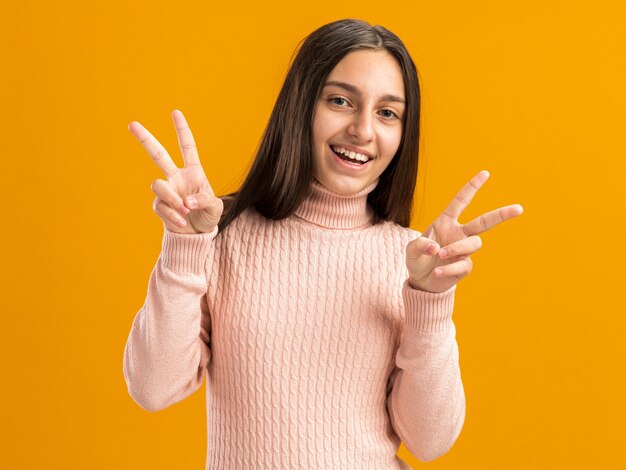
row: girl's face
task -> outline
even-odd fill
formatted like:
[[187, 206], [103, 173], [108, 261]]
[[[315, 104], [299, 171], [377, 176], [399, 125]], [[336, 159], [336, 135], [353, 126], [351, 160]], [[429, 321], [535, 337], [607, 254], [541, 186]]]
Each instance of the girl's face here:
[[[404, 84], [400, 66], [388, 51], [357, 50], [346, 55], [335, 67], [328, 76], [315, 107], [312, 130], [313, 176], [327, 188], [342, 195], [350, 195], [360, 191], [377, 179], [391, 162], [399, 146], [402, 137], [405, 108]], [[364, 163], [351, 159], [342, 152], [362, 160], [364, 154], [368, 161]]]

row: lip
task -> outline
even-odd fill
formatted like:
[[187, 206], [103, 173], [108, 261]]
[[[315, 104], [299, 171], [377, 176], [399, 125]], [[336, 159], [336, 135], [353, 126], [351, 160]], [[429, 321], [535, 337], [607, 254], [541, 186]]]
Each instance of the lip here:
[[[370, 159], [367, 163], [361, 164], [352, 164], [340, 158], [332, 149], [329, 144], [329, 149], [338, 165], [353, 172], [358, 172], [365, 171], [369, 166], [372, 161]], [[347, 148], [346, 146], [342, 148]]]

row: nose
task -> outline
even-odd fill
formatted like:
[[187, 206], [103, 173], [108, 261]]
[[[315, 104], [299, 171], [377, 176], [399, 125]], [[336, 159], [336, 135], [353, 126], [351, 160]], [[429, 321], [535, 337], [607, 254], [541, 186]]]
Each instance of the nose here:
[[348, 134], [354, 137], [361, 142], [370, 142], [374, 137], [374, 132], [372, 115], [368, 110], [363, 110], [354, 114], [354, 118], [348, 128]]

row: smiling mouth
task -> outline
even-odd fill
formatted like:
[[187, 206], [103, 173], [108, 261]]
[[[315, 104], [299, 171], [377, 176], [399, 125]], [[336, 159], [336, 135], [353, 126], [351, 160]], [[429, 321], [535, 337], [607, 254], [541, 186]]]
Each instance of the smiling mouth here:
[[[348, 153], [346, 150], [338, 146], [337, 147], [330, 145], [330, 150], [341, 159], [349, 163], [357, 166], [361, 166], [366, 164], [372, 160], [369, 158], [365, 161], [359, 160], [356, 158], [350, 158], [350, 156], [344, 153]], [[354, 156], [354, 152], [349, 152]]]

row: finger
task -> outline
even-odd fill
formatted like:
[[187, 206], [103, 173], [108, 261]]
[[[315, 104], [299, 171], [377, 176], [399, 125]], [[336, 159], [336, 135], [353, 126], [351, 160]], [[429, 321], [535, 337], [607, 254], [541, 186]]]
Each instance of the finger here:
[[446, 246], [439, 250], [438, 255], [440, 259], [451, 258], [456, 256], [469, 255], [478, 251], [482, 246], [482, 239], [478, 236], [471, 236], [469, 237]]
[[411, 243], [407, 249], [407, 259], [413, 259], [418, 258], [423, 255], [432, 256], [437, 253], [440, 247], [438, 243], [424, 236], [420, 236]]
[[151, 188], [158, 198], [163, 201], [172, 208], [178, 211], [183, 216], [189, 213], [191, 211], [184, 205], [182, 197], [176, 193], [168, 182], [162, 179], [152, 181]]
[[434, 276], [437, 278], [441, 278], [450, 276], [454, 276], [459, 279], [460, 279], [466, 276], [472, 271], [473, 265], [472, 260], [468, 257], [453, 263], [443, 266], [437, 267], [434, 271]]
[[464, 209], [468, 206], [478, 190], [489, 177], [490, 175], [487, 170], [482, 170], [467, 183], [464, 186], [457, 194], [453, 200], [448, 206], [442, 214], [455, 220], [459, 218]]
[[131, 132], [147, 150], [151, 157], [168, 178], [179, 170], [174, 163], [165, 149], [152, 134], [139, 123], [134, 121], [129, 124], [128, 128]]
[[184, 227], [187, 225], [186, 219], [176, 212], [174, 209], [158, 198], [155, 198], [153, 205], [153, 209], [158, 216], [165, 222], [170, 222], [173, 226]]
[[195, 165], [200, 165], [200, 162], [194, 138], [184, 116], [181, 111], [175, 109], [172, 113], [172, 118], [174, 122], [178, 138], [178, 140], [186, 167], [189, 167]]
[[513, 205], [505, 206], [486, 213], [461, 226], [464, 233], [469, 236], [482, 233], [507, 220], [520, 215], [523, 213], [523, 207], [517, 203]]

